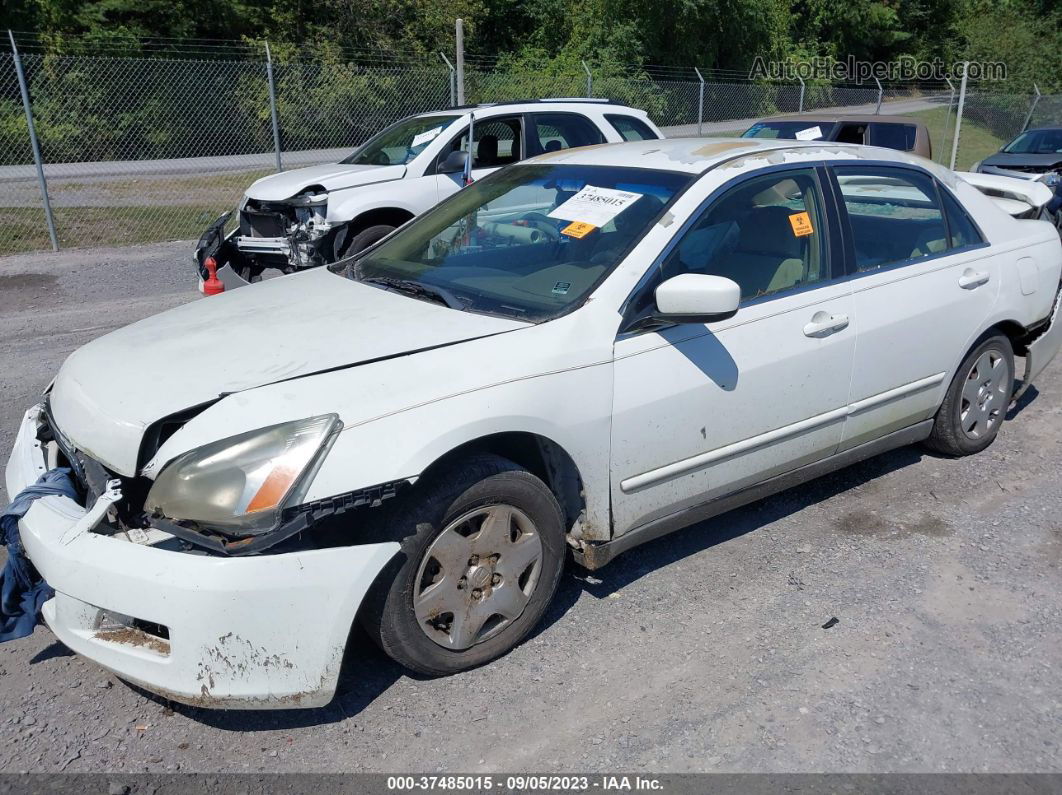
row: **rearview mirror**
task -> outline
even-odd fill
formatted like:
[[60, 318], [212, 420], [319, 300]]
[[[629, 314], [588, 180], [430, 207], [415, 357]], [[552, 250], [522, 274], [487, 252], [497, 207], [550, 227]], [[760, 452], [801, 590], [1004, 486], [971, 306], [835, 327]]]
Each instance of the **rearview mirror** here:
[[438, 173], [443, 174], [462, 173], [464, 170], [468, 153], [463, 151], [455, 151], [449, 153], [438, 167]]
[[675, 276], [661, 283], [655, 290], [657, 313], [660, 318], [680, 322], [697, 322], [701, 323], [724, 319], [734, 315], [738, 309], [742, 291], [737, 283], [725, 277], [703, 274], [687, 273]]

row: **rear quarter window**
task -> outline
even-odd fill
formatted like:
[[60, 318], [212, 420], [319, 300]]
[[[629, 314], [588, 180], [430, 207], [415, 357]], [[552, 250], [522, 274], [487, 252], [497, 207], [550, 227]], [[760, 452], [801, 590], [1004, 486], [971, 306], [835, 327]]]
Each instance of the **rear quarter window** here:
[[871, 123], [870, 128], [869, 141], [870, 145], [904, 151], [912, 151], [915, 145], [916, 129], [915, 125], [905, 124]]
[[605, 117], [624, 141], [656, 140], [660, 137], [646, 124], [637, 117], [607, 113]]

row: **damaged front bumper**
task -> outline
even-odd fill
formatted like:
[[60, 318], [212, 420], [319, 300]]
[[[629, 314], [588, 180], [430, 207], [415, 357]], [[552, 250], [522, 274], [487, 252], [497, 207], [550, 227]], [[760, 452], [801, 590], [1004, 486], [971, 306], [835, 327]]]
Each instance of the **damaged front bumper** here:
[[[19, 523], [26, 554], [57, 594], [42, 608], [45, 621], [62, 643], [122, 678], [166, 698], [196, 706], [239, 709], [320, 707], [332, 700], [350, 629], [363, 597], [379, 573], [400, 548], [393, 542], [227, 559], [185, 551], [171, 535], [153, 529], [134, 541], [128, 534], [106, 535], [91, 531], [108, 506], [85, 507], [68, 498], [53, 496], [38, 499]], [[37, 438], [40, 408], [26, 412], [6, 469], [6, 486], [10, 495], [35, 482], [46, 469], [48, 450]]]

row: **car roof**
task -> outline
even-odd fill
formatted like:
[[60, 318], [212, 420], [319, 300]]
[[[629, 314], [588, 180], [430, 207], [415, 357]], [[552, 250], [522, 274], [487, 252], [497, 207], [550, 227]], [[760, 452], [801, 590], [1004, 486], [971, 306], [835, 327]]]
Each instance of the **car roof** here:
[[528, 99], [508, 100], [504, 101], [457, 106], [451, 108], [417, 114], [417, 116], [442, 116], [467, 113], [472, 111], [499, 110], [545, 111], [550, 110], [584, 111], [589, 107], [599, 107], [605, 112], [621, 111], [627, 114], [631, 114], [646, 117], [646, 111], [603, 98], [557, 97], [559, 98]]
[[918, 155], [886, 148], [826, 141], [798, 141], [785, 139], [730, 138], [673, 138], [598, 145], [567, 149], [547, 153], [528, 159], [524, 163], [556, 163], [621, 167], [632, 167], [700, 174], [724, 162], [739, 161], [751, 168], [802, 161], [823, 160], [854, 160], [888, 161], [920, 166], [945, 179], [953, 179], [943, 167]]
[[862, 123], [889, 123], [923, 125], [924, 121], [915, 117], [896, 115], [870, 114], [859, 114], [806, 113], [802, 114], [790, 114], [767, 117], [755, 123], [787, 121], [804, 122], [836, 122], [840, 121]]

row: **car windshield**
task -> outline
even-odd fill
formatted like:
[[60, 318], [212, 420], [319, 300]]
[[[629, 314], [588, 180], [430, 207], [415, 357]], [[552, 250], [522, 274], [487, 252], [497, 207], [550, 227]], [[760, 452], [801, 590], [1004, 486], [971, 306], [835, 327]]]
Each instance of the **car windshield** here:
[[741, 134], [743, 138], [795, 139], [806, 140], [821, 140], [833, 126], [833, 123], [809, 121], [773, 121], [769, 122], [758, 122]]
[[460, 116], [454, 115], [415, 117], [398, 122], [386, 129], [364, 144], [350, 156], [341, 162], [345, 164], [368, 165], [398, 165], [407, 164], [423, 151], [445, 128]]
[[332, 271], [426, 300], [435, 300], [457, 309], [504, 316], [534, 322], [550, 319], [575, 306], [610, 272], [659, 217], [673, 198], [694, 177], [685, 173], [621, 167], [529, 164], [509, 167], [467, 187], [356, 260], [333, 264]]
[[1062, 152], [1062, 128], [1056, 129], [1034, 130], [1023, 133], [1002, 149], [1003, 153], [1020, 154], [1054, 154]]

